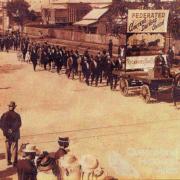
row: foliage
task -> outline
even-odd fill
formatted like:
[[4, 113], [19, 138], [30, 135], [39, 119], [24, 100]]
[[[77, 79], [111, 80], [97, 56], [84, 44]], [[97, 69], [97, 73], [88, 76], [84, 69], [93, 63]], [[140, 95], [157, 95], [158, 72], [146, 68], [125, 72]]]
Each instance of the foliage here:
[[32, 11], [29, 11], [28, 19], [32, 21], [38, 20], [37, 19], [37, 15], [35, 11], [34, 10], [30, 10]]
[[27, 22], [29, 20], [36, 20], [36, 15], [34, 11], [29, 11], [29, 7], [30, 7], [29, 3], [24, 0], [16, 0], [12, 1], [9, 1], [7, 4], [7, 13], [10, 19], [11, 20], [17, 23], [18, 25], [23, 26], [25, 22]]

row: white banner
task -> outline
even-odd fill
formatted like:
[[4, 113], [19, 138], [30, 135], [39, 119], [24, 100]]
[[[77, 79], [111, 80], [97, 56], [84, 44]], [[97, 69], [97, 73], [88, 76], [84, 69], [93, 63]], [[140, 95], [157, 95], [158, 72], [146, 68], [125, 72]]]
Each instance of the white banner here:
[[[152, 69], [154, 66], [155, 57], [158, 55], [154, 55], [152, 56], [132, 56], [126, 57], [126, 69]], [[166, 62], [166, 55], [163, 55], [163, 56], [165, 59]]]
[[167, 32], [168, 18], [169, 14], [169, 10], [128, 10], [128, 15], [127, 32], [130, 33], [163, 33]]

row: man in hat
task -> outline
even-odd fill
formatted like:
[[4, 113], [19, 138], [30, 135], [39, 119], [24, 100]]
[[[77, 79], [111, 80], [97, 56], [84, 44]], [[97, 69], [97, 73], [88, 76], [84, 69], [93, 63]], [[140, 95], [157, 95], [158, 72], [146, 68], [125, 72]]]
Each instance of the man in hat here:
[[29, 144], [28, 144], [23, 151], [24, 153], [24, 157], [25, 155], [24, 159], [18, 160], [17, 164], [17, 168], [18, 180], [36, 180], [37, 178], [36, 179], [37, 173], [37, 169], [35, 165], [34, 161], [36, 154], [37, 150], [36, 146]]
[[69, 149], [67, 149], [69, 146], [69, 137], [59, 137], [58, 141], [59, 147], [59, 148], [55, 153], [55, 159], [57, 160], [64, 156], [65, 155], [69, 152]]
[[167, 53], [167, 59], [169, 68], [171, 68], [173, 63], [174, 58], [174, 54], [175, 55], [173, 50], [170, 46]]
[[154, 71], [155, 75], [155, 76], [159, 78], [164, 76], [165, 74], [166, 67], [166, 63], [164, 57], [163, 58], [163, 53], [160, 49], [159, 54], [159, 55], [155, 57]]
[[7, 164], [15, 166], [17, 162], [18, 142], [19, 138], [20, 140], [20, 135], [21, 119], [20, 115], [14, 111], [16, 107], [16, 103], [13, 101], [11, 101], [9, 105], [9, 110], [2, 115], [0, 121], [0, 128], [1, 128], [6, 139], [5, 142], [6, 146], [7, 160]]
[[109, 42], [108, 47], [108, 51], [111, 58], [112, 56], [113, 44], [112, 39], [110, 39]]

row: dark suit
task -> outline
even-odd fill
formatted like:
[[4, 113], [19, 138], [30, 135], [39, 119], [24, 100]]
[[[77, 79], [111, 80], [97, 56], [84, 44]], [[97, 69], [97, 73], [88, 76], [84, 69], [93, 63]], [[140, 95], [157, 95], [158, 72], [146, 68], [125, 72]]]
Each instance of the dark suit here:
[[57, 73], [59, 73], [62, 67], [62, 56], [60, 50], [58, 50], [56, 54], [55, 62], [57, 69]]
[[33, 68], [35, 72], [36, 69], [37, 62], [38, 58], [38, 55], [35, 49], [33, 49], [31, 53], [31, 60], [33, 64]]
[[161, 55], [159, 55], [155, 57], [154, 72], [156, 77], [161, 77], [165, 75], [165, 71], [166, 67], [165, 64], [165, 60], [163, 56]]
[[100, 66], [99, 68], [100, 63], [97, 61], [93, 60], [93, 62], [92, 60], [90, 65], [91, 71], [91, 86], [93, 84], [94, 78], [95, 80], [95, 84], [97, 87], [100, 73]]
[[108, 63], [108, 71], [107, 75], [108, 73], [107, 86], [110, 82], [110, 86], [111, 90], [116, 88], [117, 84], [117, 76], [112, 73], [114, 71], [112, 70], [118, 69], [116, 62], [112, 61]]
[[108, 45], [108, 49], [110, 57], [112, 57], [112, 54], [113, 44], [111, 40], [110, 41]]
[[37, 173], [37, 169], [33, 161], [29, 159], [21, 159], [23, 160], [18, 160], [17, 167], [18, 180], [36, 180], [37, 178], [36, 179]]
[[[6, 138], [5, 144], [6, 142], [7, 159], [8, 163], [10, 163], [12, 158], [13, 163], [16, 163], [17, 161], [18, 142], [18, 141], [20, 138], [20, 132], [21, 122], [21, 118], [19, 114], [13, 111], [9, 111], [5, 113], [1, 116], [0, 122], [0, 126], [3, 132], [3, 134]], [[13, 132], [9, 132], [10, 129]]]
[[174, 57], [174, 53], [172, 49], [169, 49], [167, 53], [168, 57], [167, 55], [168, 66], [171, 68], [173, 63]]

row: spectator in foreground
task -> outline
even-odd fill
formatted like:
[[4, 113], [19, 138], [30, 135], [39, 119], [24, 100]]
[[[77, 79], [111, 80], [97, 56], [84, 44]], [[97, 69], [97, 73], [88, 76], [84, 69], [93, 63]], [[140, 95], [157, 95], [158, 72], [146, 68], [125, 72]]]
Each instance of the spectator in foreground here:
[[16, 166], [18, 158], [18, 140], [20, 139], [20, 135], [21, 119], [20, 115], [14, 111], [16, 107], [16, 103], [13, 101], [11, 101], [9, 105], [8, 104], [9, 110], [2, 115], [0, 121], [0, 128], [1, 128], [6, 139], [5, 142], [6, 146], [7, 160], [7, 165], [11, 165]]
[[24, 159], [18, 160], [17, 166], [18, 180], [37, 180], [36, 175], [37, 177], [37, 169], [35, 165], [34, 161], [36, 154], [36, 150], [37, 152], [36, 146], [29, 144], [25, 146], [27, 147], [23, 150], [25, 156]]

